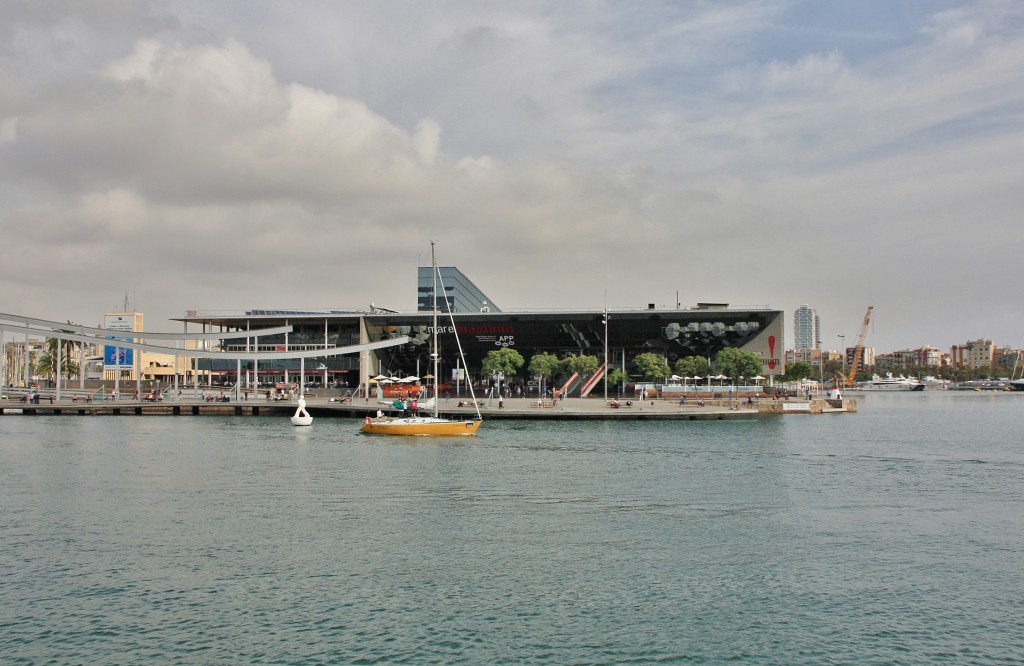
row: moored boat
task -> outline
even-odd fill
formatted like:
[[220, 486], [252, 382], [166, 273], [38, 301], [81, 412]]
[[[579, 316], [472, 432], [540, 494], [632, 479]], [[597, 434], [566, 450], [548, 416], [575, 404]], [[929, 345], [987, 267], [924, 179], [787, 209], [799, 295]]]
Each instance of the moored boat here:
[[392, 417], [383, 416], [375, 418], [366, 417], [360, 432], [368, 434], [415, 436], [453, 436], [474, 435], [481, 424], [483, 420], [454, 420], [430, 416]]
[[925, 385], [915, 378], [909, 378], [901, 376], [895, 378], [891, 373], [887, 373], [886, 377], [881, 377], [877, 375], [873, 375], [872, 380], [860, 383], [859, 389], [863, 391], [924, 391]]
[[[476, 410], [476, 419], [446, 419], [439, 416], [437, 408], [437, 378], [439, 374], [438, 330], [437, 321], [437, 283], [440, 278], [434, 252], [434, 242], [431, 241], [431, 255], [433, 275], [433, 325], [431, 329], [433, 370], [432, 377], [433, 394], [430, 398], [432, 412], [431, 416], [422, 416], [414, 413], [410, 416], [392, 417], [379, 413], [376, 417], [367, 416], [359, 432], [366, 434], [409, 436], [453, 436], [474, 435], [482, 423], [482, 418], [474, 395], [472, 402]], [[448, 311], [459, 352], [462, 357], [462, 350], [449, 304]], [[463, 368], [466, 361], [462, 358]]]

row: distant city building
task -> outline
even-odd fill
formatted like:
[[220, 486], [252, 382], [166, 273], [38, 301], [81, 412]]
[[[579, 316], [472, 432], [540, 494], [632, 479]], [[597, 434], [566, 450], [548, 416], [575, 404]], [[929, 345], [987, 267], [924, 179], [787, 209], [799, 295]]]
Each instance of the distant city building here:
[[1022, 371], [1022, 363], [1024, 363], [1024, 354], [1019, 350], [1008, 348], [995, 348], [992, 369], [1002, 375], [1005, 373], [1008, 377], [1013, 372], [1015, 377], [1020, 375]]
[[[877, 363], [875, 348], [869, 347], [864, 347], [862, 351], [862, 355], [857, 367], [858, 371], [867, 368], [875, 367]], [[844, 364], [848, 371], [852, 365], [853, 367], [856, 347], [846, 347], [843, 352], [844, 358]]]
[[900, 370], [914, 368], [936, 368], [948, 365], [949, 361], [949, 356], [933, 346], [926, 345], [920, 348], [899, 350], [878, 356], [875, 363], [876, 369], [881, 370]]
[[991, 340], [980, 339], [967, 342], [963, 345], [955, 345], [951, 348], [950, 355], [951, 365], [955, 368], [961, 369], [966, 368], [973, 369], [992, 368], [995, 357], [995, 345]]
[[27, 340], [16, 340], [3, 343], [3, 384], [7, 386], [24, 387], [30, 386], [35, 377], [31, 373], [44, 351], [45, 344], [42, 340], [31, 338]]
[[817, 311], [804, 304], [794, 312], [794, 331], [795, 349], [821, 349], [820, 322]]
[[[465, 313], [476, 312], [502, 312], [499, 308], [464, 274], [455, 267], [438, 267], [440, 278], [437, 297], [439, 310], [443, 313], [448, 311]], [[432, 268], [427, 266], [418, 268], [417, 301], [417, 310], [430, 312], [433, 300], [433, 287]], [[447, 298], [448, 305], [444, 304]]]
[[786, 350], [786, 366], [796, 363], [808, 363], [815, 367], [819, 365], [821, 361], [821, 352], [817, 349], [805, 347], [805, 348]]
[[817, 370], [823, 362], [827, 364], [831, 361], [841, 362], [842, 356], [840, 352], [834, 351], [824, 351], [813, 348], [801, 348], [803, 349], [786, 350], [786, 362], [787, 366], [793, 363], [801, 362], [810, 364]]

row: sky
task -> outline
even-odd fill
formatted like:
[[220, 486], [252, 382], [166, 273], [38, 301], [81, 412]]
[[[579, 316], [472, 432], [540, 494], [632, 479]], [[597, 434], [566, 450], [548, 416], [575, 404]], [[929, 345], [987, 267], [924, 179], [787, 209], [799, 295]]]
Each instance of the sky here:
[[787, 345], [792, 345], [792, 313], [804, 303], [818, 310], [824, 349], [853, 345], [868, 305], [875, 307], [865, 343], [882, 352], [931, 344], [942, 349], [979, 338], [1024, 348], [1021, 276], [1024, 223], [1024, 4], [1010, 0], [903, 0], [536, 1], [155, 0], [0, 0], [0, 312], [93, 325], [126, 303], [144, 313], [149, 331], [180, 331], [185, 311], [232, 315], [259, 308], [415, 310], [417, 266], [428, 265], [432, 240], [441, 265], [457, 265], [503, 310], [669, 307], [707, 302], [784, 310]]

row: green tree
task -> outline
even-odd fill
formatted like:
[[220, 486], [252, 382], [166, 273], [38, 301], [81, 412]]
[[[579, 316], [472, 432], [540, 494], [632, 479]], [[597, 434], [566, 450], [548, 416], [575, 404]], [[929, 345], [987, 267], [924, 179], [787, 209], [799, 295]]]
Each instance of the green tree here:
[[615, 368], [608, 371], [607, 380], [610, 386], [624, 386], [629, 380], [628, 374], [620, 368]]
[[[78, 365], [74, 358], [78, 343], [71, 341], [61, 341], [57, 338], [49, 338], [45, 344], [45, 349], [39, 356], [35, 364], [35, 373], [53, 381], [56, 376], [59, 364], [62, 378], [69, 378], [78, 375], [79, 369]], [[61, 356], [58, 364], [58, 354]]]
[[561, 362], [558, 357], [547, 352], [543, 352], [532, 357], [528, 367], [528, 370], [531, 376], [546, 378], [552, 378], [561, 370]]
[[688, 356], [677, 361], [674, 367], [674, 371], [676, 375], [687, 377], [702, 376], [708, 376], [710, 367], [706, 358], [702, 356]]
[[633, 365], [637, 372], [641, 374], [646, 381], [660, 381], [665, 379], [670, 376], [671, 371], [664, 357], [651, 352], [647, 352], [636, 355], [633, 360]]
[[594, 356], [582, 355], [570, 356], [562, 360], [562, 370], [570, 375], [577, 372], [584, 377], [590, 377], [595, 373], [600, 365], [598, 358]]
[[720, 373], [726, 375], [736, 384], [740, 378], [751, 378], [760, 374], [763, 367], [759, 356], [755, 353], [733, 348], [725, 348], [716, 355], [716, 364]]
[[845, 377], [845, 373], [842, 364], [841, 360], [829, 360], [825, 362], [823, 373], [826, 378], [839, 377]]
[[484, 376], [491, 376], [499, 372], [504, 374], [507, 380], [517, 374], [518, 369], [524, 365], [525, 361], [520, 353], [512, 348], [503, 348], [489, 351], [484, 360], [482, 368]]
[[814, 374], [814, 368], [809, 362], [797, 362], [787, 366], [785, 376], [785, 380], [795, 382], [812, 377]]

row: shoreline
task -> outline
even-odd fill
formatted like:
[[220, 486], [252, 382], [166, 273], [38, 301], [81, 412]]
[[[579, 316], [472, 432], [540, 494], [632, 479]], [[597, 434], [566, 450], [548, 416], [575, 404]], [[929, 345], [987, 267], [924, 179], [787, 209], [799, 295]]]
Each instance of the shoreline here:
[[[496, 399], [478, 400], [484, 420], [500, 419], [515, 420], [718, 420], [789, 414], [856, 413], [858, 401], [848, 398], [834, 400], [823, 398], [778, 400], [761, 398], [748, 405], [745, 400], [705, 399], [703, 406], [696, 399], [681, 405], [678, 401], [656, 398], [643, 401], [633, 400], [630, 407], [624, 399], [616, 409], [600, 398], [569, 398], [552, 406], [548, 400], [539, 408], [536, 399], [507, 398], [500, 410]], [[45, 397], [37, 404], [6, 399], [0, 402], [0, 415], [51, 416], [232, 416], [290, 417], [297, 408], [297, 400], [274, 401], [254, 400], [212, 402], [196, 399], [182, 399], [153, 402], [134, 400], [87, 402], [64, 399], [51, 402]], [[357, 399], [351, 402], [333, 402], [328, 398], [307, 398], [306, 409], [313, 417], [361, 419], [376, 412], [395, 413], [394, 409], [373, 399]], [[441, 415], [463, 417], [476, 414], [472, 406], [459, 407], [455, 399], [442, 400], [437, 409]]]

